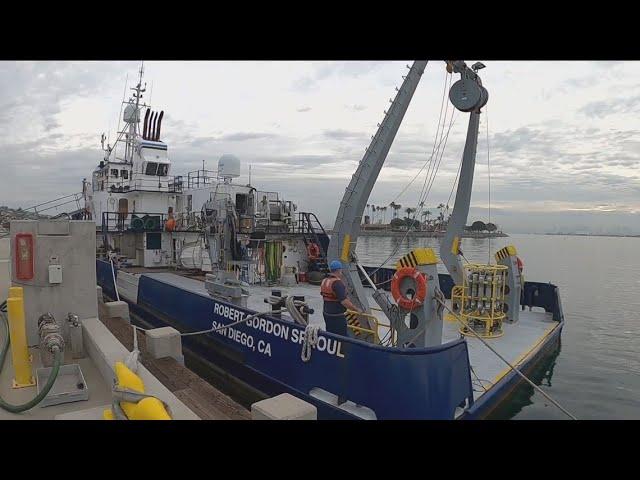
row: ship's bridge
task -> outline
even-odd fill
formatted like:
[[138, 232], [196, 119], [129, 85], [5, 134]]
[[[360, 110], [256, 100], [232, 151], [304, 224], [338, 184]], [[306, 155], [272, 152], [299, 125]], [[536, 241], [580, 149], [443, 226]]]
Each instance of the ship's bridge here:
[[136, 170], [139, 174], [162, 177], [169, 175], [170, 162], [168, 156], [168, 146], [163, 142], [159, 141], [141, 140], [138, 146], [138, 151], [140, 158], [140, 164]]

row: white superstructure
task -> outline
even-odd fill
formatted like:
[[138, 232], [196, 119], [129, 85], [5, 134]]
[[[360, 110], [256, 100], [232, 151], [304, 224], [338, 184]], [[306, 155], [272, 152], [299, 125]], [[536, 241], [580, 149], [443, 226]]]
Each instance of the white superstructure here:
[[[215, 172], [204, 168], [174, 177], [167, 144], [161, 140], [163, 112], [154, 111], [144, 101], [143, 68], [140, 68], [138, 84], [133, 89], [129, 99], [123, 102], [122, 128], [113, 145], [105, 144], [106, 138], [102, 137], [103, 158], [94, 170], [90, 181], [83, 181], [83, 192], [85, 207], [84, 217], [95, 220], [99, 247], [103, 253], [114, 252], [129, 265], [140, 267], [173, 267], [209, 271], [222, 266], [216, 257], [212, 266], [211, 247], [217, 248], [211, 234], [219, 233], [226, 228], [226, 216], [231, 215], [234, 223], [234, 240], [247, 245], [254, 236], [265, 239], [265, 234], [287, 234], [296, 232], [298, 218], [295, 205], [282, 199], [277, 192], [259, 191], [250, 185], [235, 183], [241, 174], [241, 161], [233, 155], [225, 154], [220, 157]], [[224, 255], [219, 250], [214, 255]]]

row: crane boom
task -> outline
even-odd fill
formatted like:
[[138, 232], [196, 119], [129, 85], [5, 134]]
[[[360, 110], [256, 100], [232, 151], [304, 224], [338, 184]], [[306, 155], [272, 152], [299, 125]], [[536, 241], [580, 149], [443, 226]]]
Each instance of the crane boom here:
[[482, 82], [476, 71], [485, 67], [480, 63], [475, 64], [469, 69], [464, 62], [459, 61], [450, 63], [452, 70], [461, 75], [461, 79], [453, 85], [450, 91], [450, 100], [458, 110], [470, 113], [465, 144], [453, 211], [449, 219], [446, 232], [440, 246], [440, 256], [456, 285], [461, 285], [463, 278], [463, 267], [460, 255], [460, 239], [468, 218], [474, 175], [481, 108], [488, 102], [488, 91], [482, 86]]
[[355, 304], [365, 311], [369, 311], [369, 307], [360, 278], [357, 265], [352, 261], [355, 257], [355, 248], [362, 218], [367, 202], [414, 93], [428, 62], [424, 61], [415, 61], [409, 70], [391, 105], [365, 153], [342, 198], [328, 249], [328, 259], [340, 259], [345, 265], [345, 272], [344, 279], [349, 296]]
[[472, 190], [479, 127], [480, 111], [470, 113], [467, 135], [453, 211], [449, 219], [446, 232], [441, 242], [440, 249], [440, 256], [456, 285], [462, 285], [463, 268], [460, 256], [460, 238], [467, 221]]
[[[350, 182], [342, 199], [328, 249], [328, 260], [339, 259], [344, 263], [344, 280], [349, 298], [367, 314], [371, 313], [360, 276], [360, 271], [355, 250], [365, 207], [401, 123], [428, 61], [415, 61], [411, 67], [391, 105]], [[449, 98], [454, 107], [460, 111], [470, 113], [470, 117], [455, 204], [447, 231], [440, 248], [442, 260], [456, 284], [461, 284], [463, 271], [460, 259], [460, 237], [466, 223], [469, 209], [479, 128], [480, 109], [488, 102], [488, 94], [476, 72], [485, 66], [478, 62], [470, 68], [462, 61], [447, 61], [447, 72], [460, 74], [460, 79], [450, 89]], [[385, 292], [377, 288], [362, 269], [374, 290], [373, 298], [391, 322], [392, 328], [397, 330], [398, 340], [407, 345], [437, 345], [441, 343], [442, 329], [442, 315], [440, 310], [434, 307], [436, 298], [441, 294], [434, 254], [421, 259], [420, 271], [431, 283], [421, 308], [408, 310], [391, 302]], [[372, 330], [374, 326], [369, 314], [358, 320]], [[410, 311], [415, 327], [406, 328], [404, 319]], [[421, 327], [416, 334], [411, 329]]]

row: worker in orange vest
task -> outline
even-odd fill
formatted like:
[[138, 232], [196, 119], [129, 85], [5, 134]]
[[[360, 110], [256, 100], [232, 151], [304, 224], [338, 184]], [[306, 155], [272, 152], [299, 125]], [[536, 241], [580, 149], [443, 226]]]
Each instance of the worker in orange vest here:
[[330, 274], [321, 282], [321, 294], [324, 300], [323, 313], [326, 327], [326, 331], [340, 335], [347, 336], [347, 321], [344, 315], [347, 309], [358, 312], [362, 312], [347, 298], [346, 290], [346, 286], [343, 280], [343, 266], [341, 262], [337, 260], [332, 260], [329, 266]]

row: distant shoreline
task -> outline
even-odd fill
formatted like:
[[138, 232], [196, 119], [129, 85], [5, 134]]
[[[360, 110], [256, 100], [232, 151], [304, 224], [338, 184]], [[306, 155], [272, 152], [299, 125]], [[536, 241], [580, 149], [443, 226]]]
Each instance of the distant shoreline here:
[[540, 235], [570, 236], [574, 236], [597, 237], [609, 237], [630, 238], [640, 238], [640, 235], [634, 234], [602, 234], [580, 233], [544, 233]]
[[[411, 232], [403, 231], [377, 230], [361, 230], [358, 236], [383, 237], [399, 237], [410, 236], [414, 238], [440, 238], [444, 236], [446, 232], [409, 231]], [[502, 232], [484, 233], [477, 233], [465, 232], [460, 235], [464, 238], [471, 238], [482, 239], [487, 238], [508, 237], [508, 235]], [[331, 230], [326, 233], [332, 234]]]

